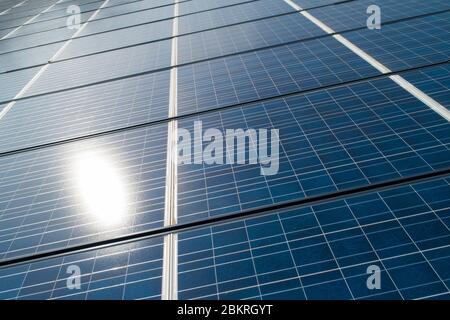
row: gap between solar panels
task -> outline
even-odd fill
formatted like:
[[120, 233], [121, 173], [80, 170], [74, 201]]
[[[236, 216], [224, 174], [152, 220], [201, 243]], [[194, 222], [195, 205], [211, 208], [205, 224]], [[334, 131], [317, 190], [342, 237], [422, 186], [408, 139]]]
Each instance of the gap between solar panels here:
[[[84, 28], [99, 12], [110, 0], [105, 0], [101, 6], [95, 11], [93, 15], [91, 15], [87, 21], [81, 25], [81, 27], [74, 33], [70, 39], [66, 41], [60, 49], [55, 53], [53, 57], [49, 59], [49, 62], [42, 67], [33, 77], [15, 96], [10, 103], [8, 103], [0, 113], [0, 122], [4, 116], [8, 113], [15, 104], [17, 99], [21, 98], [26, 92], [33, 84], [45, 71], [49, 66], [51, 60], [57, 58], [63, 51], [76, 35], [80, 33]], [[59, 0], [59, 2], [63, 0]]]
[[[291, 0], [282, 0], [285, 2], [317, 26], [330, 35], [361, 58], [367, 62], [383, 74], [390, 74], [392, 71], [374, 58], [355, 45], [343, 36], [335, 31], [295, 3]], [[401, 76], [399, 75], [389, 75], [388, 77], [409, 93], [418, 99], [445, 119], [450, 122], [450, 111], [448, 110], [438, 102], [423, 92]]]
[[[168, 122], [166, 171], [165, 196], [165, 206], [164, 227], [170, 227], [177, 224], [177, 141], [178, 137], [177, 128], [177, 120], [173, 119]], [[178, 274], [178, 236], [175, 232], [164, 236], [163, 264], [162, 283], [162, 292], [161, 296], [163, 300], [177, 300]], [[171, 60], [168, 117], [173, 118], [177, 116], [177, 94], [178, 90], [177, 86], [178, 80], [177, 68], [178, 46], [178, 22], [179, 4], [178, 0], [174, 0], [174, 17], [172, 25]]]

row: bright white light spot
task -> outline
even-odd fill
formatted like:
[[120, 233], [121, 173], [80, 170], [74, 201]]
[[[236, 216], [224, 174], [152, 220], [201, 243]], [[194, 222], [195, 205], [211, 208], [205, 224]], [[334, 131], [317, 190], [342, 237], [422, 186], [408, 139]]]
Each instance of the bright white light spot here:
[[126, 194], [124, 186], [116, 169], [104, 158], [98, 155], [92, 153], [88, 153], [80, 156], [77, 161], [76, 173], [77, 181], [84, 202], [89, 212], [98, 221], [107, 225], [117, 224], [126, 214], [127, 206]]

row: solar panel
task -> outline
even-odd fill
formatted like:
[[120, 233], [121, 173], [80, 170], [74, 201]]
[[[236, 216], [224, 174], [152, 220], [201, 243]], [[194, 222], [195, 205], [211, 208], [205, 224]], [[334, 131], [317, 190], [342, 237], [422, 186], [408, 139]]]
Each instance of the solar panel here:
[[132, 13], [115, 16], [110, 18], [96, 19], [91, 22], [81, 31], [80, 36], [88, 35], [111, 30], [113, 29], [122, 28], [139, 24], [152, 22], [154, 21], [171, 18], [173, 15], [174, 10], [173, 5], [165, 6], [153, 9], [139, 11]]
[[134, 47], [111, 51], [96, 55], [92, 55], [51, 64], [48, 69], [35, 83], [31, 89], [27, 92], [26, 96], [51, 92], [113, 79], [163, 68], [170, 66], [170, 40], [157, 42]]
[[[60, 29], [62, 28], [67, 29], [67, 25], [68, 17], [62, 17], [57, 19], [40, 22], [33, 23], [23, 26], [19, 29], [12, 35], [15, 37], [22, 36], [39, 32], [52, 30], [57, 28]], [[88, 12], [84, 13], [84, 10], [80, 17], [80, 23], [86, 22], [93, 13], [93, 11]]]
[[[449, 1], [339, 0], [32, 0], [8, 0], [0, 3], [0, 160], [0, 299], [202, 299], [294, 300], [337, 299], [450, 299], [450, 180]], [[81, 8], [81, 29], [67, 29], [69, 4]], [[369, 28], [373, 4], [381, 9], [381, 29]], [[244, 150], [228, 145], [228, 133], [243, 134]], [[180, 143], [196, 136], [199, 125], [203, 143], [180, 150]], [[370, 272], [380, 273], [381, 285], [373, 287], [367, 282]], [[260, 149], [266, 130], [269, 141], [267, 160]], [[81, 272], [81, 285], [70, 283], [72, 272]]]
[[0, 101], [4, 102], [13, 99], [16, 95], [33, 77], [39, 70], [38, 66], [34, 68], [30, 68], [16, 71], [7, 73], [0, 73], [0, 82], [3, 84], [0, 87]]
[[427, 68], [422, 69], [409, 72], [404, 74], [405, 78], [412, 83], [421, 90], [427, 93], [431, 97], [436, 100], [449, 110], [450, 108], [450, 97], [448, 89], [449, 85], [450, 64], [445, 64], [440, 66]]
[[291, 14], [237, 25], [183, 36], [178, 39], [178, 62], [182, 64], [193, 61], [213, 58], [249, 50], [267, 47], [319, 36], [324, 35], [323, 31], [314, 26], [311, 22], [295, 13]]
[[384, 26], [381, 32], [370, 33], [367, 29], [346, 34], [349, 40], [357, 45], [369, 54], [392, 70], [400, 70], [409, 68], [429, 65], [435, 63], [444, 62], [448, 61], [450, 54], [449, 36], [450, 32], [450, 12], [448, 12], [427, 17], [419, 18]]
[[380, 7], [382, 11], [381, 16], [382, 29], [387, 27], [386, 23], [417, 16], [433, 13], [438, 13], [442, 11], [450, 9], [450, 4], [444, 0], [432, 0], [425, 2], [418, 0], [406, 0], [402, 1], [388, 0], [359, 0], [357, 1], [352, 1], [316, 9], [311, 9], [310, 13], [336, 31], [342, 31], [357, 28], [366, 27], [368, 17], [367, 8], [372, 5], [376, 5]]
[[448, 131], [450, 127], [449, 123], [388, 79], [380, 79], [332, 89], [221, 111], [178, 121], [178, 127], [193, 131], [193, 121], [202, 121], [204, 129], [217, 128], [223, 132], [227, 129], [276, 128], [280, 131], [280, 168], [278, 174], [267, 177], [259, 174], [260, 165], [217, 164], [213, 166], [193, 164], [178, 166], [178, 216], [180, 221], [192, 221], [294, 199], [326, 193], [431, 171], [447, 167], [450, 159]]
[[[286, 5], [284, 2], [280, 1], [261, 0], [254, 2], [244, 2], [243, 4], [231, 6], [214, 10], [207, 10], [202, 12], [181, 16], [179, 19], [179, 26], [180, 34], [200, 31], [206, 29], [229, 25], [235, 23], [242, 23], [246, 21], [293, 12], [293, 9]], [[198, 2], [187, 2], [185, 6], [192, 5]]]
[[[34, 151], [24, 154], [16, 154], [0, 158], [0, 209], [2, 213], [0, 220], [0, 259], [20, 256], [99, 240], [135, 232], [161, 227], [164, 219], [164, 197], [166, 146], [166, 126], [151, 127], [77, 142]], [[105, 210], [116, 216], [115, 222], [111, 225], [101, 217]], [[88, 186], [93, 187], [89, 193], [82, 191]], [[112, 194], [115, 199], [109, 199]]]
[[165, 71], [106, 83], [18, 101], [12, 109], [4, 116], [0, 130], [0, 152], [5, 152], [97, 133], [160, 120], [167, 118], [168, 112], [169, 72]]
[[[213, 60], [181, 67], [178, 71], [178, 113], [182, 114], [260, 99], [289, 93], [318, 88], [324, 86], [362, 78], [377, 75], [378, 71], [333, 39], [327, 38], [321, 38], [277, 47]], [[215, 83], [220, 83], [220, 87], [216, 87]]]
[[[0, 299], [98, 299], [107, 296], [111, 299], [159, 299], [161, 294], [162, 258], [163, 247], [161, 238], [156, 238], [111, 248], [95, 250], [85, 253], [74, 254], [63, 258], [58, 258], [7, 269], [0, 270], [0, 277], [2, 281], [2, 287], [0, 291]], [[82, 273], [80, 290], [75, 291], [67, 288], [66, 284], [70, 279], [70, 275], [66, 271], [73, 265], [77, 265]]]
[[[181, 233], [179, 237], [179, 299], [365, 299], [418, 299], [429, 295], [446, 293], [448, 284], [449, 242], [448, 195], [450, 179], [444, 178], [400, 187], [391, 190], [346, 198], [317, 205], [290, 209], [256, 218], [241, 220], [217, 226]], [[367, 278], [366, 269], [373, 264], [381, 269], [382, 288], [376, 291], [370, 290], [364, 285]]]
[[31, 67], [38, 65], [46, 64], [48, 61], [48, 57], [56, 53], [60, 46], [60, 44], [49, 44], [49, 45], [33, 48], [22, 50], [17, 52], [7, 53], [0, 56], [0, 74], [9, 71], [13, 71], [19, 69]]
[[109, 5], [107, 4], [104, 9], [99, 12], [95, 19], [100, 19], [128, 13], [142, 10], [149, 9], [161, 6], [172, 5], [174, 1], [168, 0], [144, 0], [142, 1], [134, 1], [130, 3], [126, 3], [121, 5], [114, 5], [114, 2], [110, 2]]
[[[0, 53], [4, 53], [21, 50], [37, 46], [41, 46], [49, 43], [61, 41], [69, 39], [73, 35], [74, 31], [66, 28], [62, 29], [57, 29], [48, 31], [44, 31], [34, 34], [24, 35], [19, 37], [15, 37], [7, 38], [1, 41]], [[58, 48], [62, 46], [59, 44]], [[7, 65], [3, 66], [7, 68]]]
[[74, 58], [80, 56], [93, 54], [122, 47], [131, 46], [147, 42], [156, 41], [169, 38], [171, 35], [172, 20], [167, 20], [166, 21], [156, 22], [149, 25], [136, 26], [114, 31], [99, 34], [88, 37], [85, 37], [73, 40], [66, 50], [61, 54], [60, 59]]

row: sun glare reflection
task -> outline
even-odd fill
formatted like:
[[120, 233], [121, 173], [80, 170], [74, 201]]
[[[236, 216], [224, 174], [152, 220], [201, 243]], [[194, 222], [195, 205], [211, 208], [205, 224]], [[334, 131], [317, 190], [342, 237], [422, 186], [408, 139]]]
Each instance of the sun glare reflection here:
[[126, 191], [124, 186], [116, 169], [105, 157], [92, 153], [86, 153], [79, 156], [77, 160], [76, 174], [78, 187], [80, 191], [83, 201], [91, 215], [100, 222], [108, 226], [119, 223], [126, 216], [127, 206]]

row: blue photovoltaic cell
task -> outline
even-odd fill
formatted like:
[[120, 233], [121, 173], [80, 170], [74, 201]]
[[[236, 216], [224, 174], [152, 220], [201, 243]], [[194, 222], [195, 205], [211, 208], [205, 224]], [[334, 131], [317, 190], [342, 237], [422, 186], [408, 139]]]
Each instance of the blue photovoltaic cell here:
[[[450, 262], [450, 215], [449, 206], [450, 178], [393, 188], [386, 191], [369, 193], [307, 207], [287, 209], [274, 214], [233, 222], [218, 226], [185, 232], [179, 234], [178, 261], [179, 299], [416, 299], [449, 293], [450, 277], [448, 266]], [[381, 290], [368, 290], [366, 283], [369, 275], [366, 270], [373, 264], [381, 269]]]
[[430, 64], [449, 61], [450, 55], [450, 12], [445, 13], [383, 26], [381, 30], [375, 31], [366, 29], [344, 34], [347, 39], [359, 47], [371, 56], [392, 70], [401, 70], [407, 68], [425, 66]]
[[171, 41], [167, 40], [103, 53], [59, 62], [51, 64], [48, 68], [26, 93], [27, 96], [36, 94], [40, 94], [94, 83], [153, 70], [170, 66], [170, 59]]
[[82, 243], [87, 243], [131, 233], [162, 227], [164, 216], [164, 207], [167, 130], [167, 125], [157, 125], [142, 129], [130, 130], [97, 138], [0, 157], [0, 259], [21, 256]]
[[321, 39], [312, 40], [243, 54], [180, 67], [178, 71], [178, 114], [183, 114], [225, 106], [273, 96], [301, 91], [377, 75], [378, 71], [333, 38], [326, 37]]
[[48, 94], [28, 99], [17, 101], [13, 108], [2, 118], [0, 128], [0, 152], [4, 152], [39, 145], [130, 126], [168, 118], [169, 90], [169, 84], [170, 76], [169, 71], [165, 71], [86, 87], [53, 94]]
[[193, 132], [193, 121], [202, 121], [203, 129], [216, 128], [223, 132], [227, 129], [278, 129], [280, 140], [279, 170], [276, 175], [261, 176], [259, 164], [248, 164], [248, 155], [246, 164], [192, 164], [178, 165], [178, 221], [182, 222], [203, 219], [213, 216], [234, 213], [239, 211], [289, 200], [302, 198], [418, 174], [448, 167], [450, 163], [450, 123], [388, 79], [380, 79], [322, 91], [240, 107], [179, 120], [178, 127]]
[[[62, 257], [6, 268], [0, 270], [0, 280], [2, 284], [0, 288], [0, 299], [63, 299], [68, 300], [72, 299], [81, 300], [88, 299], [92, 300], [97, 299], [160, 299], [161, 294], [163, 243], [162, 238], [155, 238], [103, 249], [94, 250], [82, 253], [76, 253]], [[77, 290], [69, 289], [66, 283], [71, 281], [70, 277], [74, 266], [79, 267], [81, 272], [80, 282], [81, 288]]]
[[184, 36], [178, 38], [178, 64], [204, 59], [212, 58], [253, 49], [257, 49], [303, 39], [305, 39], [326, 34], [311, 22], [297, 13], [241, 24]]
[[418, 88], [437, 101], [445, 107], [450, 110], [450, 64], [444, 64], [444, 65], [433, 67], [416, 70], [409, 72], [403, 73], [402, 76]]
[[[381, 10], [381, 16], [382, 30], [386, 27], [383, 23], [389, 22], [412, 17], [446, 10], [450, 9], [450, 3], [446, 0], [429, 0], [425, 1], [419, 0], [404, 0], [400, 1], [392, 0], [359, 0], [357, 1], [351, 1], [344, 3], [310, 10], [309, 12], [315, 17], [337, 32], [357, 28], [366, 27], [369, 15], [367, 12], [368, 7], [372, 5], [378, 5]], [[300, 4], [298, 0], [293, 1]]]
[[[240, 23], [254, 19], [258, 19], [291, 12], [295, 11], [283, 1], [264, 0], [260, 0], [233, 6], [203, 12], [179, 17], [179, 34], [194, 32], [217, 27], [229, 25], [235, 23]], [[186, 3], [187, 6], [190, 3]]]
[[74, 39], [64, 51], [58, 59], [65, 59], [72, 58], [84, 55], [92, 54], [128, 46], [137, 45], [142, 43], [170, 38], [172, 35], [172, 20], [166, 20], [164, 21], [117, 30], [87, 37], [83, 37], [78, 39]]
[[174, 6], [165, 6], [163, 7], [157, 8], [149, 10], [146, 10], [105, 19], [96, 19], [89, 22], [79, 35], [81, 36], [98, 33], [99, 32], [108, 31], [113, 29], [122, 28], [139, 24], [152, 22], [157, 20], [166, 19], [173, 17], [174, 10]]

